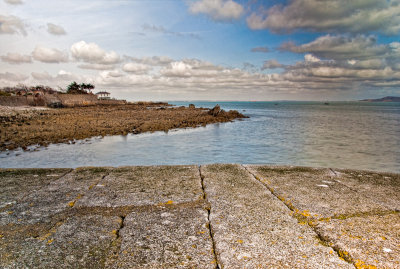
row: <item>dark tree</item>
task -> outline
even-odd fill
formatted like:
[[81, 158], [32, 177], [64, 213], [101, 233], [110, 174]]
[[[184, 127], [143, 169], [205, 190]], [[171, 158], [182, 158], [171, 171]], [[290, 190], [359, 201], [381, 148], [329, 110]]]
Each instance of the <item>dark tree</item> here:
[[81, 90], [87, 91], [89, 92], [95, 88], [95, 86], [89, 83], [88, 84], [82, 83], [80, 86]]
[[87, 94], [91, 92], [91, 90], [95, 88], [95, 86], [89, 83], [88, 84], [84, 83], [78, 84], [75, 81], [68, 85], [67, 89], [67, 93], [72, 94]]
[[71, 83], [67, 86], [67, 93], [72, 94], [79, 94], [80, 92], [80, 88], [79, 83], [78, 85], [75, 81]]

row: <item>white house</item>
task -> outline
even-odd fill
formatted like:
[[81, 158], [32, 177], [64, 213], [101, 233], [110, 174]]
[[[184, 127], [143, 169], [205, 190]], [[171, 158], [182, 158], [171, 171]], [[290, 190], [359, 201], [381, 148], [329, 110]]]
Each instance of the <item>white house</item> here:
[[97, 92], [96, 94], [98, 99], [104, 100], [111, 99], [110, 94], [111, 93], [104, 91], [100, 91], [102, 92]]

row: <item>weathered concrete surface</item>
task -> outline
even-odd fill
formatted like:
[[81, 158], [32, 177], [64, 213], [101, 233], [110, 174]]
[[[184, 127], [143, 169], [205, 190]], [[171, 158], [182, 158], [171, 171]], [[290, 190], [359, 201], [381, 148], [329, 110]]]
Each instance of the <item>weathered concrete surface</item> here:
[[400, 268], [400, 215], [397, 213], [378, 216], [355, 217], [342, 220], [333, 219], [325, 223], [321, 223], [317, 225], [317, 230], [326, 241], [330, 242], [333, 247], [341, 250], [341, 255], [347, 259], [352, 261], [357, 266], [361, 268], [370, 268], [373, 266], [380, 268]]
[[[46, 176], [53, 177], [53, 181], [43, 185], [36, 190], [34, 189], [29, 193], [23, 196], [10, 206], [5, 211], [0, 213], [0, 225], [15, 224], [22, 224], [51, 223], [58, 222], [60, 218], [64, 218], [68, 211], [73, 207], [77, 200], [81, 199], [87, 191], [99, 181], [106, 174], [107, 168], [97, 168], [93, 169], [77, 169], [69, 173], [65, 174], [65, 170], [51, 170], [54, 172], [49, 174], [46, 168]], [[64, 173], [65, 175], [60, 177]]]
[[207, 165], [200, 168], [196, 166], [165, 166], [143, 167], [59, 169], [0, 169], [0, 268], [223, 268], [374, 268], [400, 268], [400, 258], [399, 175], [345, 170], [315, 169], [295, 167], [222, 165]]
[[210, 219], [216, 247], [216, 251], [221, 268], [350, 268], [354, 267], [340, 259], [332, 249], [321, 244], [315, 232], [306, 225], [299, 225], [296, 219], [292, 217], [288, 208], [265, 188], [261, 183], [257, 181], [243, 168], [237, 165], [210, 165], [201, 168], [208, 200], [211, 204], [211, 212]]
[[118, 259], [112, 266], [114, 268], [209, 268], [215, 268], [215, 261], [213, 253], [213, 247], [209, 232], [208, 223], [208, 214], [201, 202], [197, 205], [184, 204], [176, 206], [170, 205], [163, 207], [157, 207], [143, 208], [143, 210], [135, 210], [126, 216], [124, 224], [126, 226], [121, 231], [122, 242]]
[[245, 167], [258, 178], [262, 182], [281, 200], [289, 207], [297, 213], [301, 214], [306, 217], [310, 216], [317, 219], [350, 214], [372, 212], [379, 212], [388, 210], [388, 208], [373, 199], [341, 183], [335, 173], [328, 169], [324, 169], [301, 167], [260, 166], [249, 165]]
[[396, 268], [400, 268], [400, 219], [399, 215], [400, 195], [400, 175], [396, 174], [349, 170], [320, 169], [314, 168], [245, 165], [246, 169], [265, 185], [279, 199], [289, 208], [300, 221], [309, 224], [327, 245], [332, 246], [339, 256], [352, 263], [358, 268]]
[[56, 223], [54, 227], [48, 230], [46, 234], [43, 234], [38, 237], [23, 233], [30, 228], [27, 226], [20, 227], [20, 234], [11, 236], [8, 233], [4, 234], [1, 242], [0, 265], [1, 268], [103, 268], [107, 258], [110, 254], [112, 250], [112, 243], [116, 237], [115, 232], [120, 226], [118, 217], [106, 217], [95, 215], [89, 216], [70, 217], [63, 222]]
[[381, 173], [361, 171], [345, 170], [338, 169], [336, 170], [332, 170], [335, 174], [334, 180], [338, 182], [367, 197], [377, 203], [388, 208], [390, 210], [395, 210], [400, 211], [400, 174]]
[[97, 184], [81, 199], [76, 204], [77, 207], [116, 207], [133, 205], [137, 206], [142, 205], [155, 205], [168, 202], [177, 203], [192, 201], [202, 198], [203, 194], [199, 177], [199, 173], [198, 166], [175, 166], [171, 167], [165, 166], [141, 167], [127, 167], [117, 168], [113, 170], [103, 179]]
[[0, 171], [0, 182], [1, 186], [0, 191], [0, 212], [2, 212], [21, 199], [28, 194], [34, 192], [55, 179], [59, 178], [67, 172], [71, 171], [71, 169], [4, 169]]

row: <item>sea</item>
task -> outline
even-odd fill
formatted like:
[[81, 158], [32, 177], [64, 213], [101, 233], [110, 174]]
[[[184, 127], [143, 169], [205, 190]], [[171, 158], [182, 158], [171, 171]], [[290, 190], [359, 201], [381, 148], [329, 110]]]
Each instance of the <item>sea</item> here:
[[99, 137], [78, 141], [74, 144], [54, 144], [29, 151], [19, 150], [0, 152], [0, 167], [5, 168], [107, 166], [152, 165], [165, 165], [225, 163], [286, 165], [356, 169], [400, 173], [400, 103], [344, 102], [309, 102], [275, 101], [276, 102], [169, 102], [178, 106], [187, 106], [192, 103], [197, 107], [213, 108], [217, 103], [225, 110], [235, 109], [249, 117], [248, 118], [226, 123], [212, 124], [205, 127], [171, 130], [167, 132], [144, 133], [135, 135]]

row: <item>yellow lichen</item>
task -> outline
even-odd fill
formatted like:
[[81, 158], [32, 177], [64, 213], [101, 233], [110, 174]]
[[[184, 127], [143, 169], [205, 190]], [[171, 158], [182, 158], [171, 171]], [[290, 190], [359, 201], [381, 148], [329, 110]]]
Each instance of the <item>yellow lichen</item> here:
[[164, 203], [160, 202], [158, 205], [158, 206], [171, 205], [174, 203], [172, 200], [168, 200], [168, 201]]
[[307, 210], [305, 210], [301, 213], [300, 214], [306, 217], [309, 217], [310, 216], [310, 212]]
[[376, 269], [377, 267], [373, 265], [369, 265], [364, 263], [364, 262], [360, 260], [356, 260], [355, 265], [356, 268], [359, 269]]
[[51, 244], [54, 240], [55, 239], [51, 239], [47, 241], [47, 244]]

